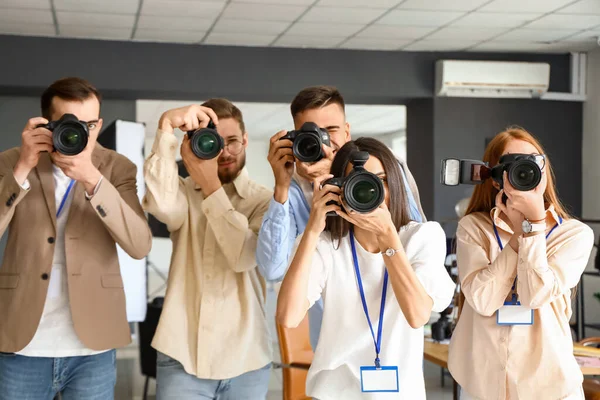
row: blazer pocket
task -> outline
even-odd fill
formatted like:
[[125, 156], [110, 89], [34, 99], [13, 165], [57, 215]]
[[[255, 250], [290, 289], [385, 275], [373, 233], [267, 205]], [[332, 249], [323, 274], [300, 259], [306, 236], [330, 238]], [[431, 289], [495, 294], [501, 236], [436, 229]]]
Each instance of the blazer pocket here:
[[102, 287], [107, 288], [123, 288], [123, 282], [120, 274], [105, 274], [107, 275], [102, 275], [101, 280]]
[[0, 274], [0, 289], [13, 289], [17, 287], [18, 285], [19, 279], [21, 277], [17, 274]]

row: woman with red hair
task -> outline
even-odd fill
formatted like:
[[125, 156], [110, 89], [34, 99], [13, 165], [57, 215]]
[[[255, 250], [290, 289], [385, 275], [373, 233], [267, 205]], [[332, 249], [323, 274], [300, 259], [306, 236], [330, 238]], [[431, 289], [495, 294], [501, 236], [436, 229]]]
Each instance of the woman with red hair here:
[[498, 165], [503, 155], [524, 156], [535, 161], [542, 171], [540, 183], [532, 190], [515, 190], [504, 171], [502, 186], [491, 178], [475, 188], [465, 215], [459, 223], [457, 234], [457, 259], [460, 282], [465, 301], [450, 343], [449, 370], [462, 389], [461, 399], [542, 399], [547, 400], [584, 399], [582, 387], [583, 376], [573, 354], [573, 346], [569, 322], [571, 315], [571, 292], [576, 286], [586, 266], [593, 246], [594, 236], [590, 228], [567, 214], [557, 196], [551, 164], [540, 143], [528, 132], [520, 128], [512, 128], [498, 134], [488, 145], [483, 158], [492, 167]]

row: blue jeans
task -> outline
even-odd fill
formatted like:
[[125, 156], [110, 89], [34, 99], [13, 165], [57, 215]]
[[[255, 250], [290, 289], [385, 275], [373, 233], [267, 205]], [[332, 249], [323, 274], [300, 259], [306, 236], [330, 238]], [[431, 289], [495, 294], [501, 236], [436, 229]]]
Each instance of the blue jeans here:
[[267, 396], [271, 363], [261, 369], [248, 372], [232, 379], [216, 380], [200, 379], [187, 373], [178, 361], [160, 352], [157, 352], [157, 400], [258, 400], [264, 400]]
[[62, 400], [114, 400], [114, 387], [116, 383], [116, 353], [114, 349], [106, 352], [90, 356], [66, 357], [62, 358], [32, 357], [23, 356], [10, 353], [0, 353], [0, 400], [52, 400], [57, 393], [61, 393]]

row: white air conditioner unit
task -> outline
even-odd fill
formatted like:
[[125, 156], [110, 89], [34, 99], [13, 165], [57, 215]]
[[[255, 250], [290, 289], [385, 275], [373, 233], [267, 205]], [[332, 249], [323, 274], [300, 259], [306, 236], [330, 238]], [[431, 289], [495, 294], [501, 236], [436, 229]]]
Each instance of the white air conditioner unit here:
[[486, 61], [438, 60], [436, 64], [436, 83], [435, 92], [436, 96], [459, 97], [534, 98], [538, 98], [548, 91], [550, 76], [550, 65], [546, 63], [487, 61]]

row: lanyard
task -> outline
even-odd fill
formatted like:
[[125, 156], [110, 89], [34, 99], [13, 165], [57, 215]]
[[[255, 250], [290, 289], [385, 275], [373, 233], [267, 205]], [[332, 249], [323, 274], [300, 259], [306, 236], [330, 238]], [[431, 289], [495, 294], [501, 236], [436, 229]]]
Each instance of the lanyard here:
[[381, 304], [377, 337], [375, 340], [375, 335], [369, 315], [366, 301], [359, 268], [359, 267], [352, 228], [349, 233], [356, 276], [363, 307], [371, 332], [373, 339], [376, 353], [375, 364], [376, 368], [380, 369], [381, 368], [379, 356], [381, 347], [381, 342], [384, 312], [388, 279], [388, 273], [386, 268], [384, 275]]
[[[502, 251], [504, 247], [500, 238], [499, 231], [498, 233], [497, 227], [494, 221], [492, 220], [493, 227], [495, 235], [501, 251]], [[512, 295], [512, 303], [516, 305], [517, 299], [516, 294], [514, 293], [516, 285], [517, 278], [516, 276], [511, 289]], [[559, 216], [559, 222], [548, 232], [546, 236], [546, 241], [548, 238], [555, 229], [563, 222], [562, 217]]]
[[64, 206], [70, 192], [73, 186], [75, 181], [72, 179], [69, 184], [65, 193], [62, 199], [57, 212], [56, 215], [57, 219], [60, 214]]

